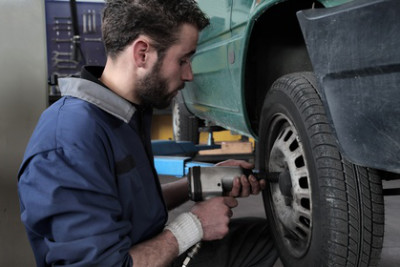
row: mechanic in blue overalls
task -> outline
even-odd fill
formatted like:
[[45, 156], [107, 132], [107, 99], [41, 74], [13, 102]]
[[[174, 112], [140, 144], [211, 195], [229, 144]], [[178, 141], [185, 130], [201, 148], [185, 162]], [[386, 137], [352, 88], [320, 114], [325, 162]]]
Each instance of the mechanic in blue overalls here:
[[[242, 176], [236, 180], [230, 196], [214, 198], [194, 205], [190, 212], [183, 213], [166, 226], [168, 211], [188, 200], [187, 179], [161, 186], [154, 168], [150, 136], [152, 108], [166, 108], [185, 82], [193, 80], [190, 59], [195, 52], [199, 32], [210, 23], [194, 0], [108, 0], [104, 11], [102, 28], [107, 57], [106, 67], [86, 67], [82, 69], [81, 78], [66, 78], [58, 80], [63, 97], [47, 109], [42, 115], [28, 145], [19, 173], [19, 192], [22, 218], [35, 256], [37, 266], [181, 266], [187, 249], [203, 239], [203, 246], [191, 262], [191, 266], [272, 266], [278, 256], [270, 239], [266, 219], [256, 219], [230, 220], [232, 210], [237, 204], [235, 197], [258, 193], [265, 185], [252, 177]], [[252, 168], [252, 164], [242, 161], [227, 161], [221, 165], [241, 165], [246, 168]]]

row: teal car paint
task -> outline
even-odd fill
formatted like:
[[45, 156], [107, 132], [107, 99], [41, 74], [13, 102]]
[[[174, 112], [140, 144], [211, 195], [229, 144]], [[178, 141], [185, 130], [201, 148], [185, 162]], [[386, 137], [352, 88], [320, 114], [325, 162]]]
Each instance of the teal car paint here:
[[[189, 110], [202, 119], [206, 120], [238, 133], [257, 139], [257, 127], [250, 122], [247, 106], [251, 104], [246, 102], [246, 63], [250, 40], [256, 21], [266, 13], [270, 8], [290, 1], [263, 1], [211, 0], [202, 0], [198, 2], [203, 11], [207, 12], [212, 24], [201, 33], [197, 51], [192, 60], [192, 66], [194, 74], [194, 82], [188, 83], [183, 93], [184, 99]], [[320, 1], [325, 7], [333, 7], [349, 1], [337, 0]], [[307, 7], [312, 8], [311, 2]]]

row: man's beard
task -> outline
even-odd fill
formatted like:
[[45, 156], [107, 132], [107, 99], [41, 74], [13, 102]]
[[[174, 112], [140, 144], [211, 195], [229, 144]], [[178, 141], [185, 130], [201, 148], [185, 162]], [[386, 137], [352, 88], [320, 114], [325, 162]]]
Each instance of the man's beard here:
[[142, 80], [138, 81], [137, 86], [137, 95], [140, 99], [142, 105], [146, 106], [150, 106], [158, 109], [162, 109], [167, 108], [170, 104], [173, 98], [174, 94], [168, 93], [168, 85], [167, 80], [160, 76], [160, 64], [156, 63], [154, 67], [154, 71], [151, 73], [145, 76]]

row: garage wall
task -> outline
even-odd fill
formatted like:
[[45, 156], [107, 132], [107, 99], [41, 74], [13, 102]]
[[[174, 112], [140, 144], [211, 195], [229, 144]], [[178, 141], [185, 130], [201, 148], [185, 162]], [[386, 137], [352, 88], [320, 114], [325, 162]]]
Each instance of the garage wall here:
[[0, 146], [0, 266], [34, 266], [33, 256], [28, 243], [23, 226], [20, 222], [16, 183], [16, 176], [26, 145], [40, 115], [47, 105], [46, 80], [46, 54], [44, 0], [0, 0], [0, 7]]

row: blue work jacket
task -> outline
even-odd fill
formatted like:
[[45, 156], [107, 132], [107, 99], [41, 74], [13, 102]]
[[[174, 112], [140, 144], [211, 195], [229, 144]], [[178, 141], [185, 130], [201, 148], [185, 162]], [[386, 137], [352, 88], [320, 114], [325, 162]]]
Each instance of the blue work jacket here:
[[56, 266], [60, 265], [79, 266], [132, 266], [132, 259], [128, 252], [133, 245], [153, 237], [162, 231], [167, 220], [167, 213], [158, 178], [154, 168], [150, 138], [151, 110], [139, 112], [135, 106], [98, 83], [80, 78], [65, 78], [59, 80], [60, 88], [64, 96], [43, 113], [30, 140], [20, 169], [18, 186], [21, 210], [21, 218], [26, 228], [38, 266]]

